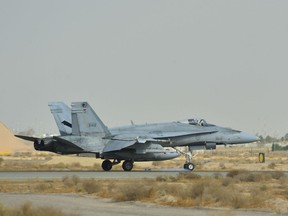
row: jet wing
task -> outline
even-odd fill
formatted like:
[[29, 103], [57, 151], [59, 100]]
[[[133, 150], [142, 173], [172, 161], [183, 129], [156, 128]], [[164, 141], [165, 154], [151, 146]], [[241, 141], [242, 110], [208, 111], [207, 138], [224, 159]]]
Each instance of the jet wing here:
[[136, 142], [136, 140], [110, 140], [105, 146], [103, 150], [103, 152], [119, 151], [120, 150], [126, 148], [135, 144]]
[[114, 136], [113, 139], [108, 142], [105, 146], [103, 150], [103, 152], [119, 151], [120, 150], [126, 148], [135, 144], [138, 143], [144, 144], [148, 142], [159, 143], [157, 144], [166, 143], [171, 143], [172, 145], [170, 138], [182, 136], [194, 135], [198, 135], [209, 134], [217, 132], [217, 130], [211, 130], [207, 131], [189, 132], [166, 132], [162, 134], [149, 134], [149, 136], [137, 136], [137, 134], [125, 134]]
[[117, 135], [113, 137], [113, 140], [126, 141], [138, 141], [136, 142], [141, 143], [152, 142], [161, 144], [162, 143], [168, 143], [172, 141], [170, 139], [175, 137], [186, 136], [201, 135], [215, 133], [218, 131], [216, 130], [207, 130], [205, 131], [185, 132], [182, 131], [178, 132], [166, 132], [162, 133], [156, 132], [158, 133], [153, 133], [153, 132], [146, 135], [130, 134], [125, 134]]

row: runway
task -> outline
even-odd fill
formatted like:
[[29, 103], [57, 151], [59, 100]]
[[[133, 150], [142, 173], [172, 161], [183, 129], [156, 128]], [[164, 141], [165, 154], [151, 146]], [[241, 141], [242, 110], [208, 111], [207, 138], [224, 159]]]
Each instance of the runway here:
[[[44, 180], [61, 179], [66, 176], [71, 176], [75, 175], [82, 179], [87, 179], [91, 178], [98, 179], [132, 179], [151, 178], [155, 178], [158, 176], [171, 176], [175, 177], [182, 173], [186, 173], [190, 172], [183, 169], [171, 169], [167, 170], [160, 170], [138, 171], [125, 172], [123, 171], [111, 171], [107, 172], [103, 171], [0, 171], [0, 180], [24, 181], [25, 180], [35, 179]], [[194, 174], [201, 175], [205, 175], [210, 176], [215, 174], [225, 176], [229, 172], [223, 171], [193, 171]], [[269, 171], [252, 171], [257, 173], [261, 172], [265, 173]], [[288, 176], [288, 172], [284, 171], [285, 175]]]
[[[133, 171], [129, 172], [119, 171], [111, 171], [107, 172], [103, 171], [0, 171], [0, 180], [20, 180], [39, 179], [46, 180], [57, 179], [61, 179], [66, 176], [71, 176], [75, 175], [82, 179], [87, 179], [91, 178], [98, 179], [132, 179], [151, 178], [155, 178], [158, 176], [172, 176], [176, 177], [180, 173], [189, 172], [184, 170], [163, 170], [159, 171]], [[197, 174], [204, 175], [204, 173], [208, 175], [212, 173], [208, 172], [196, 172], [194, 173]]]

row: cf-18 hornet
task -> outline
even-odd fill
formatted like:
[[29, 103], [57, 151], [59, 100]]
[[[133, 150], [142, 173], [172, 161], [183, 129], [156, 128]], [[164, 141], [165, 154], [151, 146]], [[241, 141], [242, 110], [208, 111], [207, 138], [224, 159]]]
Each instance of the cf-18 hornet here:
[[[71, 109], [62, 102], [53, 102], [48, 104], [53, 115], [59, 130], [61, 136], [56, 136], [44, 138], [38, 138], [16, 135], [17, 137], [28, 140], [33, 141], [35, 150], [52, 152], [65, 155], [70, 154], [76, 154], [80, 156], [93, 155], [97, 158], [103, 159], [102, 166], [103, 170], [108, 171], [112, 169], [113, 165], [123, 162], [121, 167], [126, 171], [131, 171], [135, 161], [157, 161], [174, 159], [182, 154], [186, 155], [186, 161], [184, 165], [184, 169], [193, 170], [195, 166], [192, 162], [192, 151], [202, 149], [216, 149], [216, 145], [238, 144], [254, 142], [258, 140], [256, 136], [248, 133], [207, 123], [204, 119], [189, 119], [182, 121], [138, 125], [132, 124], [133, 125], [111, 128], [107, 128], [92, 108], [87, 102], [75, 102], [71, 104]], [[187, 147], [189, 151], [183, 151], [178, 147]]]

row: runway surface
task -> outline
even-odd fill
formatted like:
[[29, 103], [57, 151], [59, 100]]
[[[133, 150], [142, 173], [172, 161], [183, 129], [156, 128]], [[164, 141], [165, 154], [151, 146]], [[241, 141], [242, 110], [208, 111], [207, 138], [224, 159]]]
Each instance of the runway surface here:
[[[10, 180], [17, 181], [33, 179], [46, 180], [57, 179], [61, 179], [66, 176], [71, 176], [75, 175], [82, 179], [87, 179], [91, 178], [98, 179], [132, 179], [151, 178], [155, 178], [158, 176], [172, 176], [176, 177], [181, 173], [186, 173], [190, 172], [183, 169], [170, 169], [172, 170], [142, 171], [133, 171], [129, 172], [119, 171], [112, 171], [108, 172], [102, 171], [0, 171], [0, 180]], [[217, 171], [193, 171], [194, 174], [211, 176], [212, 175], [219, 174], [224, 176], [229, 172]], [[288, 172], [284, 172], [287, 176]], [[258, 171], [261, 172], [263, 171]]]
[[[129, 172], [119, 171], [112, 171], [108, 172], [102, 171], [0, 171], [0, 180], [17, 180], [40, 179], [44, 180], [57, 179], [61, 179], [66, 176], [71, 176], [75, 175], [83, 179], [87, 179], [91, 178], [98, 179], [130, 179], [151, 178], [155, 178], [158, 176], [178, 176], [182, 172], [189, 172], [184, 170], [163, 170], [159, 171], [133, 171]], [[205, 173], [208, 175], [213, 173], [210, 172], [196, 172], [194, 173], [202, 175]]]

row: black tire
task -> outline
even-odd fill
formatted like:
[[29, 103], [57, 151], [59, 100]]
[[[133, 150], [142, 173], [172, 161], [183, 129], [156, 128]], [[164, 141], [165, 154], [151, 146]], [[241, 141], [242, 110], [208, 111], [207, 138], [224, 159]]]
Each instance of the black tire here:
[[102, 163], [102, 169], [105, 171], [110, 171], [112, 169], [113, 165], [111, 161], [109, 160], [104, 160]]
[[133, 168], [133, 162], [129, 160], [125, 160], [122, 165], [123, 170], [126, 171], [131, 171]]
[[192, 163], [190, 163], [186, 164], [187, 168], [185, 168], [191, 171], [193, 171], [195, 167], [196, 166]]
[[184, 164], [183, 168], [185, 169], [189, 169], [187, 167], [187, 164]]

